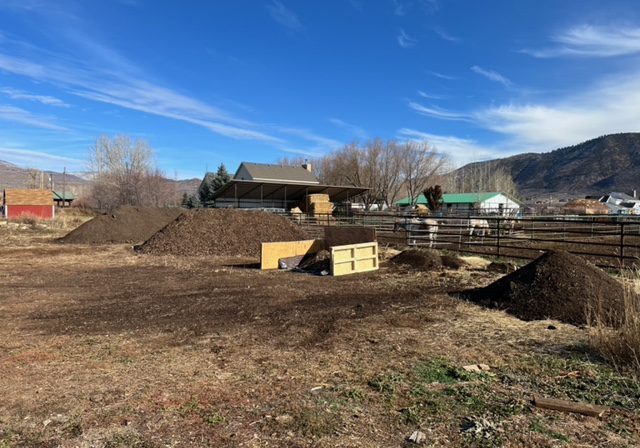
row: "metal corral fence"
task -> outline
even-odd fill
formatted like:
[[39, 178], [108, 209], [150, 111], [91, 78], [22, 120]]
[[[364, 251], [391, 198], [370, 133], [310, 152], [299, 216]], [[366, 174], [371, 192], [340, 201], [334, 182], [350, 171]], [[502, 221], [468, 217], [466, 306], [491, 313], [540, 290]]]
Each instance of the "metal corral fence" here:
[[566, 216], [509, 218], [498, 216], [470, 216], [421, 217], [384, 213], [361, 213], [348, 216], [316, 215], [287, 215], [295, 222], [311, 229], [330, 225], [375, 227], [382, 242], [392, 242], [418, 247], [430, 247], [473, 254], [529, 259], [535, 258], [548, 249], [562, 250], [586, 257], [597, 265], [604, 267], [618, 268], [622, 265], [640, 264], [640, 219], [635, 217], [605, 216]]

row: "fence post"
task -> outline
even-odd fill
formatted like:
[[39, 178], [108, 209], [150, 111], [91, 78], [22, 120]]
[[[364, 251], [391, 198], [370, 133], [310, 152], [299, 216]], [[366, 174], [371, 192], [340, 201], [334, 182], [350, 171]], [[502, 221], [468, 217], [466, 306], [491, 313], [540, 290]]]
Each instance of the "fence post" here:
[[620, 263], [621, 267], [624, 266], [624, 221], [621, 221], [620, 224]]
[[496, 251], [497, 257], [500, 257], [500, 237], [501, 229], [500, 222], [500, 218], [497, 218], [497, 230], [496, 247]]

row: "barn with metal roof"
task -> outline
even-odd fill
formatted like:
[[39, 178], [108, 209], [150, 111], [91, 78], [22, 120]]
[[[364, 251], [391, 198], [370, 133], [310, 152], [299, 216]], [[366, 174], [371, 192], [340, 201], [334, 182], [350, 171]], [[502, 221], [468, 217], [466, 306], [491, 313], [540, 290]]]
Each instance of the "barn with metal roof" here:
[[314, 194], [327, 194], [332, 202], [347, 202], [352, 200], [369, 188], [350, 186], [324, 185], [319, 182], [312, 172], [310, 164], [305, 164], [301, 166], [287, 166], [242, 162], [238, 168], [232, 180], [214, 193], [215, 207], [222, 208], [226, 207], [241, 208], [267, 208], [288, 210], [295, 207], [309, 195]]

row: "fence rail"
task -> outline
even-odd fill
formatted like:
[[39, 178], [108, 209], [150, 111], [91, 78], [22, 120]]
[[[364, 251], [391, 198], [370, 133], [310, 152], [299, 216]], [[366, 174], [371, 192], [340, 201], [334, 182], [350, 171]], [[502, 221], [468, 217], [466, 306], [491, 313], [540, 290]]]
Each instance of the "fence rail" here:
[[541, 252], [552, 249], [562, 250], [586, 257], [600, 266], [615, 268], [640, 262], [640, 218], [612, 216], [576, 217], [531, 217], [473, 216], [421, 217], [382, 213], [363, 213], [349, 216], [315, 215], [286, 215], [293, 221], [308, 228], [327, 226], [363, 226], [375, 228], [382, 241], [394, 242], [417, 247], [430, 247], [475, 254], [530, 259], [537, 257]]

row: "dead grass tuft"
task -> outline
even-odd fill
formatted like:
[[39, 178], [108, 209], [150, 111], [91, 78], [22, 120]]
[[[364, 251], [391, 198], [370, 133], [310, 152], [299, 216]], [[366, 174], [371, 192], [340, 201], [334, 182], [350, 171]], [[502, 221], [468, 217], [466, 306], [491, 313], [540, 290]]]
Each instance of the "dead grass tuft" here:
[[617, 316], [616, 322], [621, 323], [615, 329], [606, 324], [605, 313], [610, 313], [609, 307], [604, 304], [599, 304], [588, 312], [588, 322], [592, 329], [590, 336], [590, 344], [598, 353], [614, 365], [618, 370], [625, 369], [630, 369], [640, 375], [640, 296], [636, 290], [638, 282], [640, 282], [640, 269], [634, 268], [623, 272], [624, 294], [624, 305], [621, 316]]

